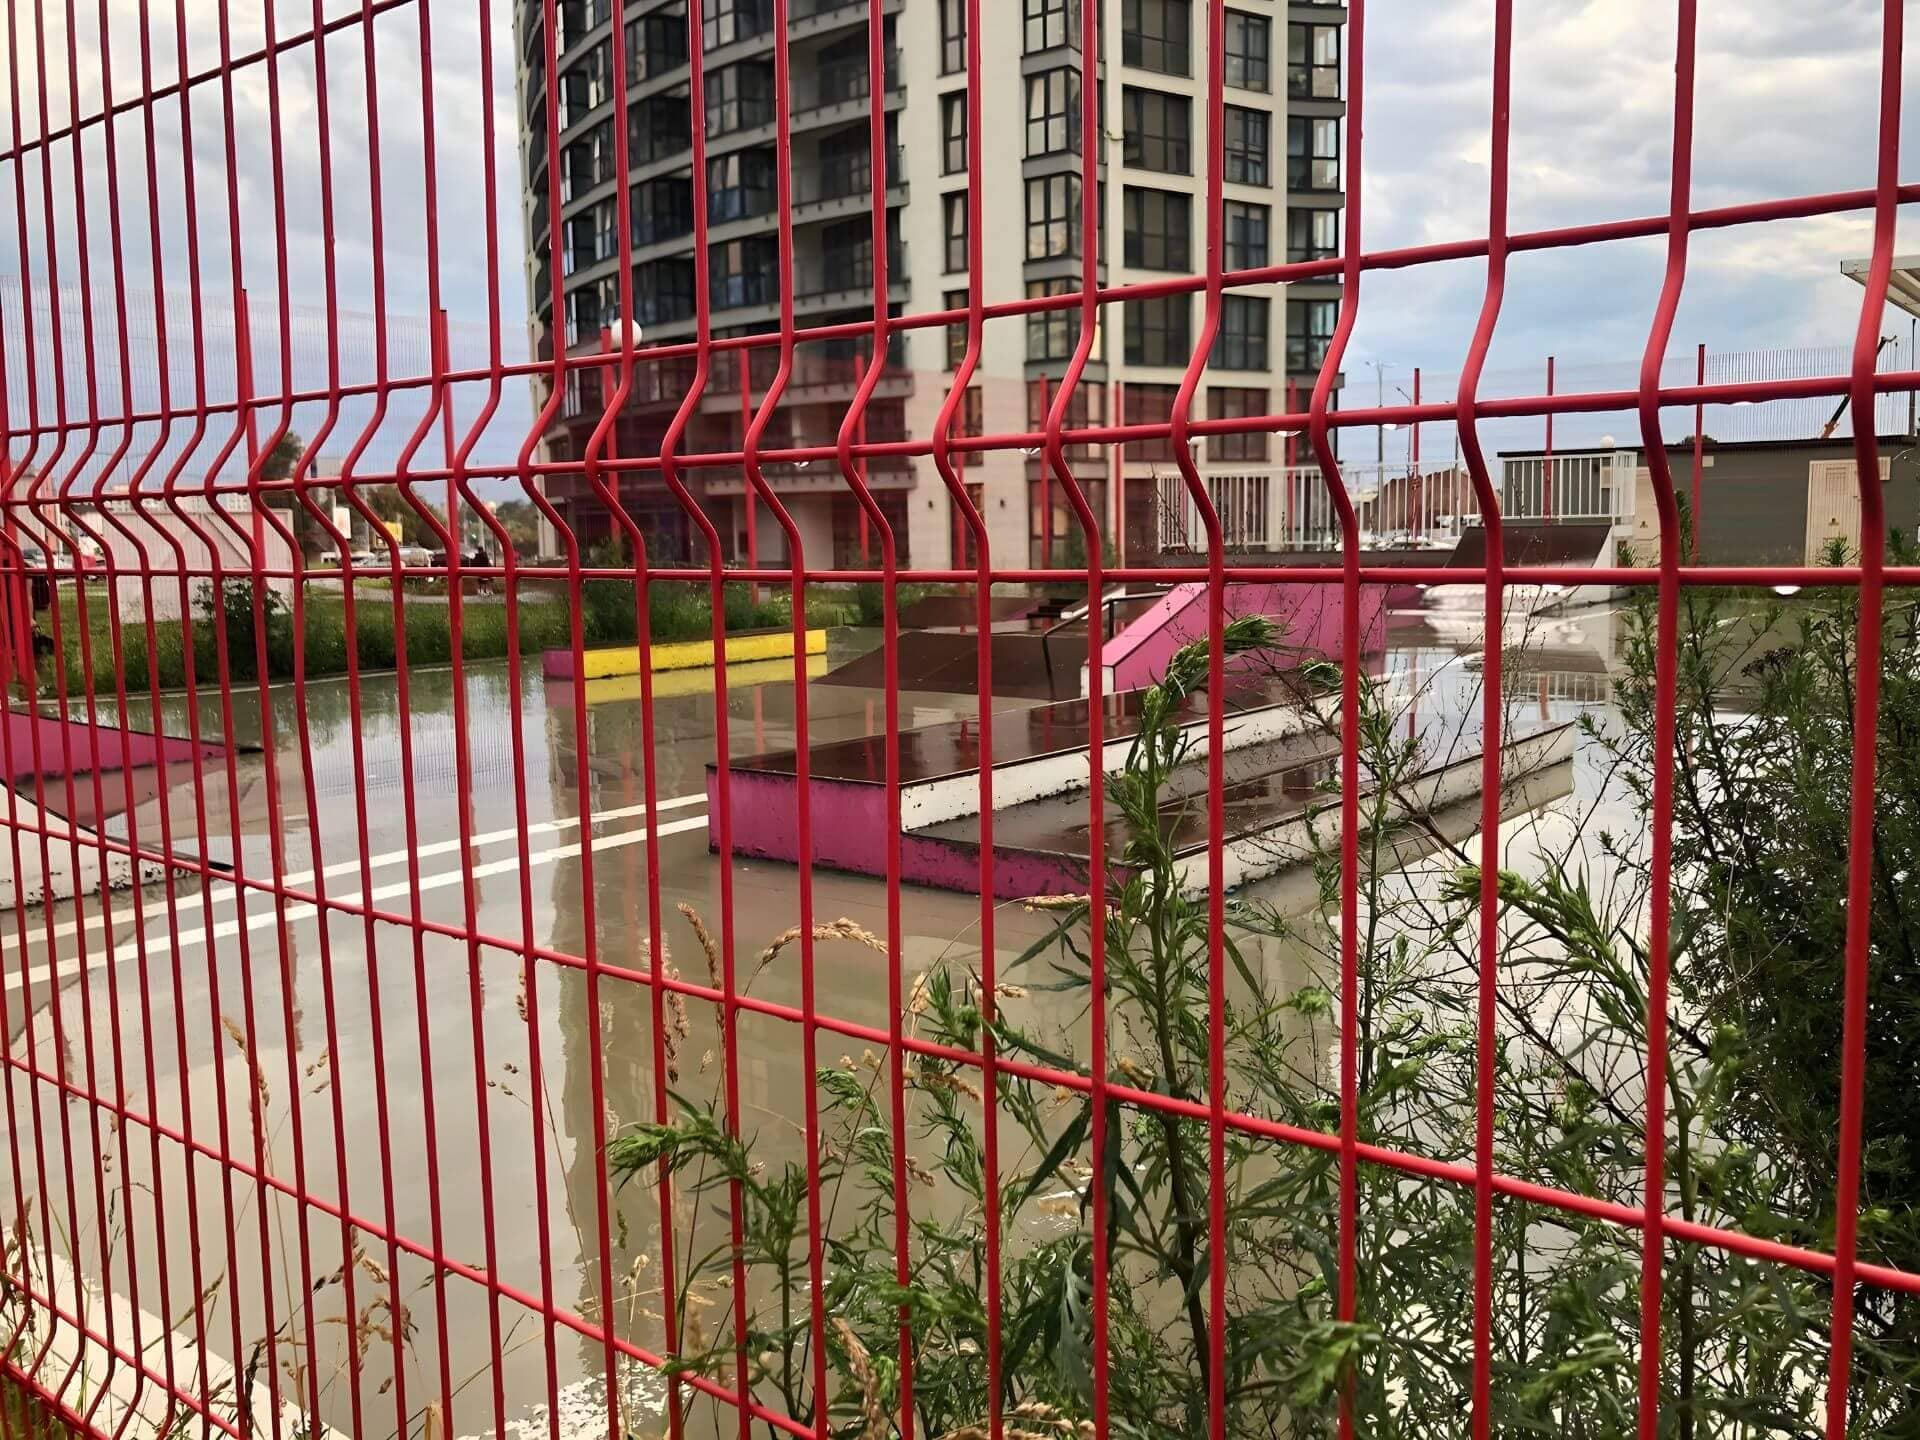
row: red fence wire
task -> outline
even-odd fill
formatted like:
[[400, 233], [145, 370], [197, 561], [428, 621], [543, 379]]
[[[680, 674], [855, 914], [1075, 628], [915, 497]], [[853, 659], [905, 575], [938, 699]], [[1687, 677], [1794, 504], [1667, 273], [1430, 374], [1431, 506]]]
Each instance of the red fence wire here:
[[[698, 39], [688, 47], [694, 336], [661, 345], [619, 322], [606, 348], [559, 344], [519, 360], [501, 236], [512, 222], [498, 167], [488, 162], [479, 235], [443, 233], [437, 130], [455, 91], [492, 158], [499, 133], [517, 125], [543, 144], [546, 277], [553, 330], [568, 312], [563, 233], [562, 10], [526, 5], [502, 26], [496, 0], [378, 0], [286, 26], [286, 7], [264, 4], [259, 44], [237, 46], [222, 6], [216, 62], [191, 54], [186, 6], [139, 0], [136, 65], [109, 38], [122, 6], [11, 6], [7, 21], [10, 131], [1, 158], [22, 274], [1, 350], [6, 675], [33, 666], [30, 586], [36, 578], [75, 598], [46, 611], [56, 655], [72, 645], [84, 682], [52, 666], [51, 708], [5, 692], [6, 824], [16, 895], [63, 865], [76, 876], [117, 866], [144, 876], [131, 893], [99, 884], [64, 908], [17, 903], [1, 942], [8, 1001], [9, 1287], [43, 1318], [4, 1353], [5, 1376], [65, 1424], [92, 1433], [146, 1433], [155, 1413], [207, 1434], [265, 1429], [239, 1402], [259, 1386], [275, 1433], [508, 1433], [523, 1407], [561, 1434], [563, 1341], [596, 1353], [605, 1430], [622, 1435], [632, 1364], [661, 1375], [670, 1434], [697, 1393], [737, 1413], [737, 1429], [827, 1437], [832, 1387], [825, 1344], [810, 1349], [811, 1424], [756, 1394], [744, 1326], [726, 1378], [678, 1370], [612, 1314], [618, 1237], [604, 1032], [598, 1018], [619, 992], [645, 991], [651, 1043], [643, 1060], [656, 1123], [676, 1118], [672, 1032], [689, 1002], [718, 1015], [721, 1117], [750, 1144], [747, 1022], [793, 1027], [810, 1080], [828, 1043], [878, 1047], [885, 1065], [896, 1275], [904, 1288], [915, 1241], [909, 1075], [927, 1059], [1087, 1095], [1094, 1175], [1107, 1173], [1114, 1116], [1167, 1114], [1205, 1124], [1216, 1237], [1229, 1231], [1224, 1172], [1230, 1132], [1328, 1153], [1339, 1170], [1337, 1318], [1353, 1321], [1358, 1295], [1357, 1176], [1364, 1165], [1469, 1189], [1474, 1195], [1473, 1434], [1490, 1434], [1496, 1201], [1512, 1199], [1639, 1231], [1639, 1433], [1661, 1431], [1661, 1306], [1664, 1247], [1710, 1246], [1831, 1278], [1827, 1434], [1844, 1434], [1856, 1287], [1920, 1293], [1920, 1277], [1857, 1257], [1882, 593], [1920, 570], [1888, 566], [1879, 445], [1870, 425], [1855, 434], [1863, 528], [1858, 560], [1843, 566], [1688, 564], [1661, 411], [1675, 407], [1843, 396], [1863, 416], [1920, 376], [1875, 365], [1900, 207], [1920, 195], [1899, 176], [1903, 19], [1885, 0], [1873, 188], [1696, 209], [1693, 158], [1695, 2], [1677, 6], [1670, 195], [1665, 212], [1513, 233], [1508, 224], [1512, 0], [1493, 0], [1490, 191], [1486, 234], [1398, 250], [1368, 250], [1362, 140], [1369, 22], [1365, 0], [1345, 12], [1346, 202], [1340, 253], [1330, 258], [1228, 271], [1223, 217], [1226, 6], [1204, 5], [1205, 267], [1152, 283], [1105, 285], [1098, 145], [1082, 145], [1076, 287], [896, 314], [885, 166], [871, 165], [870, 319], [802, 326], [795, 314], [793, 86], [786, 36], [821, 7], [772, 0], [777, 324], [762, 334], [716, 334], [708, 252], [707, 84]], [[1502, 728], [1501, 645], [1484, 655], [1476, 1159], [1470, 1167], [1362, 1142], [1353, 1029], [1359, 1008], [1361, 586], [1479, 585], [1489, 635], [1516, 585], [1651, 586], [1658, 595], [1644, 1203], [1631, 1207], [1502, 1174], [1494, 1147]], [[997, 1054], [991, 1029], [976, 1052], [913, 1032], [903, 912], [901, 586], [936, 582], [970, 595], [979, 671], [978, 746], [993, 754], [993, 585], [1073, 582], [1098, 611], [1105, 586], [1196, 581], [1207, 589], [1208, 1104], [1129, 1084], [1108, 1053], [1106, 906], [1089, 909], [1089, 1051], [1082, 1069]], [[1674, 752], [1680, 593], [1685, 586], [1843, 586], [1858, 592], [1839, 1156], [1832, 1246], [1822, 1252], [1679, 1218], [1663, 1182]], [[1227, 1103], [1226, 586], [1272, 580], [1342, 587], [1340, 1120], [1329, 1132], [1236, 1112]], [[587, 588], [622, 579], [632, 587], [635, 633], [650, 634], [663, 586], [704, 589], [711, 614], [716, 912], [710, 982], [683, 978], [670, 957], [662, 836], [676, 823], [652, 758], [663, 746], [659, 679], [639, 667], [637, 728], [625, 741], [640, 775], [642, 882], [605, 840], [586, 691]], [[809, 583], [877, 581], [884, 684], [877, 729], [887, 799], [880, 942], [887, 956], [885, 1025], [838, 1016], [822, 1006], [810, 803]], [[1663, 383], [1661, 370], [1688, 277], [1689, 241], [1771, 221], [1871, 213], [1874, 245], [1847, 372], [1801, 379]], [[506, 652], [504, 749], [514, 778], [511, 835], [536, 835], [525, 781], [540, 757], [571, 747], [580, 907], [577, 934], [543, 935], [532, 864], [513, 865], [503, 906], [460, 877], [460, 913], [428, 914], [423, 846], [456, 855], [461, 877], [490, 865], [463, 637], [472, 585], [498, 585], [510, 633], [537, 586], [566, 603], [565, 732], [530, 733], [521, 705], [530, 663]], [[752, 995], [743, 979], [728, 685], [727, 587], [791, 592], [799, 1000]], [[1634, 410], [1660, 516], [1658, 564], [1510, 563], [1483, 421]], [[1663, 282], [1636, 388], [1481, 399], [1512, 257], [1665, 237]], [[516, 967], [532, 1095], [553, 1058], [541, 1052], [555, 974], [584, 980], [588, 1199], [577, 1217], [595, 1306], [563, 1296], [576, 1278], [548, 1246], [556, 1117], [530, 1105], [531, 1155], [501, 1153], [492, 1132], [489, 956]], [[1456, 425], [1488, 541], [1482, 567], [1375, 564], [1361, 548], [1361, 522], [1342, 481], [1339, 435], [1386, 423]], [[1485, 299], [1449, 398], [1335, 405], [1364, 293], [1374, 275], [1449, 261], [1485, 262]], [[1307, 279], [1338, 280], [1339, 324], [1303, 407], [1208, 420], [1194, 412], [1225, 297]], [[1340, 564], [1231, 559], [1190, 441], [1253, 432], [1300, 434], [1341, 528]], [[324, 584], [348, 632], [390, 626], [398, 769], [368, 785], [370, 738], [384, 725], [356, 644], [345, 647], [346, 732], [357, 786], [345, 850], [323, 847], [305, 620]], [[1089, 498], [1071, 448], [1166, 441], [1204, 530], [1204, 560], [1182, 566], [1103, 563], [1123, 502]], [[1104, 313], [1157, 296], [1202, 296], [1203, 318], [1167, 413], [1129, 396], [1111, 423], [1072, 425]], [[1026, 429], [964, 433], [970, 383], [981, 373], [989, 321], [1078, 313], [1065, 372]], [[974, 452], [1035, 451], [1079, 531], [1083, 564], [995, 554], [965, 459]], [[892, 334], [956, 326], [964, 343], [935, 413], [919, 434], [866, 438]], [[311, 131], [327, 333], [324, 379], [296, 375], [287, 139]], [[900, 563], [899, 512], [883, 507], [866, 466], [883, 458], [928, 457], [971, 563]], [[967, 273], [983, 275], [988, 226], [1010, 223], [985, 171], [983, 33], [1017, 21], [964, 0]], [[434, 834], [443, 757], [421, 754], [409, 716], [433, 674], [406, 616], [444, 604], [450, 636], [454, 833]], [[988, 1426], [1007, 1434], [1002, 1398], [1003, 1173], [997, 1106], [982, 1107]], [[855, 568], [819, 554], [768, 466], [818, 466], [857, 507], [872, 558]], [[346, 1405], [323, 1403], [318, 1321], [292, 1299], [337, 1284], [347, 1315], [367, 1317], [391, 1368], [386, 1386], [362, 1383], [371, 1344], [348, 1346]], [[828, 1334], [832, 1217], [824, 1211], [819, 1097], [804, 1085], [805, 1275], [813, 1332]], [[159, 760], [156, 809], [135, 795], [131, 768], [103, 764], [99, 739], [112, 716], [178, 716], [186, 754]], [[1110, 1434], [1110, 1214], [1094, 1185], [1088, 1217], [1093, 1434]], [[463, 1394], [448, 1340], [451, 1312], [484, 1305], [488, 1354], [540, 1329], [538, 1374], [511, 1378], [503, 1357]], [[786, 541], [780, 563], [742, 562], [701, 476], [740, 475]], [[201, 584], [251, 583], [256, 598], [182, 650], [184, 699], [163, 695], [162, 632], [179, 629]], [[343, 369], [338, 249], [364, 247], [375, 317], [370, 376]], [[454, 260], [483, 249], [485, 360], [454, 365], [444, 312]], [[981, 1007], [990, 1021], [998, 992], [993, 770], [979, 770]], [[828, 372], [851, 387], [832, 442], [777, 443], [791, 386]], [[538, 34], [541, 120], [497, 113], [495, 33]], [[684, 1338], [673, 1181], [656, 1180], [659, 1333]], [[293, 1045], [297, 926], [314, 915], [325, 1041], [316, 1054]], [[386, 327], [400, 313], [387, 265], [403, 251], [409, 292], [435, 321], [425, 364], [395, 367]], [[1208, 1433], [1226, 1435], [1224, 1257], [1207, 1266]], [[516, 1240], [495, 1211], [530, 1166], [538, 1288], [504, 1279]], [[483, 490], [504, 482], [558, 537], [561, 559], [521, 555]], [[607, 559], [543, 483], [566, 478], [598, 499], [630, 559]], [[629, 504], [654, 479], [689, 536], [686, 559], [649, 557], [653, 511]], [[1111, 709], [1100, 624], [1087, 627], [1089, 747], [1101, 754]], [[418, 1112], [427, 1227], [403, 1229], [396, 1181]], [[616, 186], [617, 313], [636, 315], [631, 188]], [[91, 624], [85, 555], [129, 543], [138, 563], [110, 574], [106, 624]], [[291, 705], [268, 681], [275, 582], [293, 618]], [[734, 1293], [749, 1289], [742, 1183], [722, 1187]], [[914, 1338], [902, 1308], [894, 1425], [914, 1435]], [[691, 448], [704, 401], [745, 415], [737, 447]], [[344, 1066], [371, 1068], [373, 1136], [351, 1136]], [[607, 80], [615, 116], [629, 109], [629, 26], [613, 23]], [[477, 45], [475, 74], [434, 63], [455, 10]], [[571, 454], [548, 449], [583, 375], [597, 379]], [[601, 907], [633, 907], [641, 954], [608, 953]], [[376, 884], [376, 838], [398, 813], [404, 881]], [[636, 451], [621, 427], [640, 403], [671, 401], [654, 443]], [[1087, 791], [1090, 874], [1107, 873], [1106, 794]], [[44, 710], [90, 727], [58, 731], [61, 754], [10, 721]], [[886, 88], [867, 86], [868, 146], [891, 154]], [[259, 813], [245, 813], [237, 739], [260, 745]], [[535, 393], [515, 457], [498, 454], [499, 416]], [[282, 71], [296, 61], [313, 76], [311, 112], [288, 113]], [[867, 73], [888, 66], [883, 6], [869, 8]], [[264, 89], [262, 134], [237, 123], [236, 87]], [[129, 303], [154, 295], [149, 353], [136, 353]], [[406, 557], [386, 526], [401, 516], [440, 558]], [[289, 1107], [284, 1143], [266, 1116], [274, 1092], [325, 1094]], [[451, 1059], [430, 1017], [457, 1012], [468, 1036]], [[400, 240], [385, 206], [404, 187], [419, 221]], [[1083, 55], [1114, 9], [1080, 0]], [[1079, 91], [1081, 134], [1101, 131], [1100, 88]], [[350, 148], [367, 193], [341, 192], [333, 166]], [[111, 1023], [98, 1027], [86, 977], [105, 974]], [[304, 560], [302, 534], [316, 529], [339, 570]], [[614, 174], [644, 165], [611, 126]], [[394, 75], [378, 46], [409, 44], [417, 63]], [[298, 415], [311, 428], [283, 464], [275, 455]], [[686, 31], [700, 35], [713, 0], [687, 0]], [[199, 317], [225, 305], [239, 319], [230, 337]], [[431, 1366], [410, 1362], [409, 1334], [430, 1336]], [[352, 560], [355, 532], [379, 541], [371, 563]], [[478, 1235], [447, 1206], [477, 1199]], [[60, 816], [127, 816], [117, 832]], [[355, 572], [389, 583], [385, 594], [355, 584]]]

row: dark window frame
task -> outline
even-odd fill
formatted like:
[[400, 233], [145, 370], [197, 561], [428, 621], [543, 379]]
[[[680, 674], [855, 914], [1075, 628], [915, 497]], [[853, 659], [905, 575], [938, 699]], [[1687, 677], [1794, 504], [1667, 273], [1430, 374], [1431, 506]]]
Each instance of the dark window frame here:
[[1271, 37], [1272, 25], [1270, 17], [1228, 8], [1225, 14], [1225, 28], [1223, 62], [1223, 81], [1228, 86], [1268, 94], [1271, 88]]
[[1227, 105], [1223, 117], [1223, 139], [1225, 178], [1229, 182], [1255, 186], [1268, 186], [1271, 179], [1271, 114], [1267, 110]]
[[[1271, 206], [1256, 202], [1228, 200], [1223, 201], [1224, 269], [1234, 271], [1261, 268], [1270, 263], [1271, 245]], [[1257, 248], [1253, 236], [1256, 219], [1258, 233]]]
[[939, 0], [941, 39], [941, 61], [940, 72], [943, 76], [965, 72], [969, 47], [966, 29], [966, 0]]
[[1269, 369], [1271, 305], [1267, 297], [1241, 294], [1227, 294], [1222, 297], [1219, 329], [1216, 335], [1210, 363], [1216, 369], [1242, 371], [1265, 371]]
[[1286, 369], [1289, 374], [1317, 373], [1324, 361], [1338, 320], [1338, 300], [1319, 298], [1289, 298], [1287, 302]]
[[943, 274], [964, 274], [968, 272], [969, 220], [968, 192], [956, 191], [942, 195], [943, 243]]
[[[1070, 172], [1029, 178], [1026, 183], [1026, 261], [1060, 258], [1078, 258], [1081, 252], [1079, 219], [1081, 208], [1080, 177]], [[1036, 215], [1036, 196], [1042, 200]], [[1036, 231], [1041, 238], [1036, 249]]]
[[1072, 0], [1024, 0], [1023, 54], [1031, 55], [1058, 48], [1080, 48], [1079, 10]]
[[1125, 86], [1122, 94], [1123, 126], [1123, 165], [1165, 174], [1188, 175], [1192, 173], [1192, 110], [1190, 98], [1146, 87]]
[[968, 116], [967, 95], [966, 91], [954, 91], [941, 95], [942, 175], [964, 174], [967, 170], [968, 146], [967, 122]]
[[[1081, 96], [1079, 70], [1072, 66], [1060, 66], [1025, 77], [1026, 112], [1025, 155], [1029, 158], [1065, 153], [1079, 153]], [[1039, 114], [1035, 113], [1036, 94], [1044, 106]], [[1036, 132], [1041, 143], [1036, 146]]]
[[[1312, 22], [1290, 22], [1288, 26], [1288, 96], [1297, 99], [1341, 99], [1341, 60], [1343, 43], [1339, 26]], [[1330, 55], [1322, 55], [1319, 43], [1323, 39], [1331, 39]]]
[[[1295, 206], [1287, 209], [1288, 228], [1287, 263], [1301, 263], [1330, 258], [1339, 253], [1339, 214], [1338, 210]], [[1323, 239], [1314, 233], [1324, 221], [1330, 233]]]
[[1192, 7], [1189, 0], [1122, 0], [1122, 62], [1128, 66], [1182, 77], [1191, 75]]
[[[1056, 309], [1029, 311], [1026, 318], [1026, 357], [1029, 362], [1063, 361], [1069, 359], [1078, 340], [1079, 310], [1068, 305]], [[1055, 277], [1047, 279], [1027, 281], [1026, 294], [1028, 299], [1074, 294], [1078, 292], [1078, 281], [1072, 277]]]
[[[1214, 420], [1253, 418], [1266, 416], [1270, 391], [1265, 387], [1209, 386], [1207, 393], [1207, 418]], [[1217, 433], [1208, 436], [1206, 453], [1209, 462], [1265, 462], [1269, 455], [1269, 431], [1263, 428]]]
[[1340, 190], [1340, 125], [1337, 118], [1323, 116], [1289, 115], [1288, 120], [1288, 188], [1290, 192], [1311, 193], [1334, 193]]
[[1190, 294], [1178, 293], [1125, 303], [1123, 352], [1126, 364], [1167, 368], [1185, 367], [1192, 359], [1192, 307]]
[[1189, 196], [1182, 192], [1130, 185], [1123, 190], [1123, 263], [1130, 267], [1149, 270], [1184, 272], [1192, 269], [1192, 207]]

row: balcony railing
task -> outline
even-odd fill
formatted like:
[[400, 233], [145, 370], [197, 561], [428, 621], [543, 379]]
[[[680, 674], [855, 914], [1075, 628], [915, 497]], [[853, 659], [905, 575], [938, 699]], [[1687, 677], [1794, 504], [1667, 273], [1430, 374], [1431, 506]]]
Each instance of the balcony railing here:
[[[796, 205], [825, 202], [870, 195], [872, 179], [870, 158], [864, 151], [855, 156], [825, 160], [814, 171], [796, 173], [793, 179], [792, 203]], [[904, 168], [904, 147], [896, 146], [889, 149], [888, 188], [899, 185]]]

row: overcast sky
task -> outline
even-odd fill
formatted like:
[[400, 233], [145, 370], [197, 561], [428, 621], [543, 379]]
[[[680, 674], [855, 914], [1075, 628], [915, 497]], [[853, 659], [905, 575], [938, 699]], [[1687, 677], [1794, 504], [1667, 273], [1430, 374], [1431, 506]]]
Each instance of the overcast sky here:
[[[1872, 185], [1881, 15], [1880, 0], [1738, 0], [1701, 6], [1694, 192], [1698, 207]], [[1672, 116], [1673, 0], [1519, 0], [1514, 53], [1511, 228], [1519, 231], [1662, 212], [1667, 206]], [[1390, 0], [1369, 10], [1362, 240], [1369, 250], [1470, 237], [1486, 233], [1492, 0]], [[420, 12], [409, 4], [375, 21], [379, 83], [370, 114], [358, 26], [337, 31], [326, 44], [335, 217], [332, 235], [345, 380], [371, 378], [375, 367], [370, 192], [373, 125], [378, 125], [390, 371], [418, 370], [419, 319], [428, 309]], [[492, 0], [498, 267], [489, 275], [476, 0], [431, 3], [441, 290], [461, 362], [485, 363], [488, 312], [498, 308], [507, 358], [526, 353], [510, 0]], [[1863, 213], [1697, 235], [1671, 353], [1685, 372], [1698, 340], [1717, 354], [1850, 342], [1862, 294], [1838, 266], [1869, 249], [1870, 219]], [[277, 367], [276, 240], [285, 235], [297, 385], [325, 378], [325, 232], [318, 209], [321, 129], [312, 50], [296, 49], [279, 66], [283, 225], [275, 215], [267, 67], [248, 66], [233, 89], [240, 241], [262, 374]], [[1558, 355], [1562, 388], [1630, 385], [1664, 266], [1664, 242], [1650, 240], [1515, 257], [1485, 393], [1537, 390], [1546, 354]], [[1407, 384], [1417, 363], [1429, 394], [1449, 394], [1480, 304], [1486, 265], [1478, 261], [1368, 275], [1346, 374], [1354, 401]], [[107, 244], [112, 204], [103, 131], [89, 129], [76, 188], [71, 146], [52, 147], [50, 187], [34, 151], [19, 178], [30, 224], [23, 257], [37, 287], [47, 281], [46, 194], [53, 194], [54, 252], [64, 286], [78, 283], [79, 194], [85, 196], [103, 391], [117, 396]], [[215, 389], [230, 384], [231, 282], [227, 234], [226, 113], [219, 86], [197, 87], [192, 106], [203, 316]], [[181, 108], [165, 99], [155, 107], [162, 252], [175, 386], [192, 383]], [[130, 284], [151, 294], [144, 118], [137, 109], [117, 122], [120, 230]], [[139, 91], [139, 0], [107, 0], [115, 97]], [[516, 381], [477, 454], [507, 461], [527, 429], [527, 390]], [[219, 59], [218, 5], [187, 0], [189, 70]], [[49, 16], [47, 105], [56, 128], [68, 115], [64, 28], [58, 12]], [[39, 130], [36, 46], [30, 14], [20, 13], [24, 130]], [[158, 84], [175, 74], [172, 7], [148, 0]], [[12, 357], [7, 381], [17, 415], [23, 394], [17, 288], [0, 293]], [[371, 452], [394, 454], [419, 416], [414, 397], [399, 396]], [[235, 54], [260, 45], [261, 9], [239, 0], [227, 12]], [[1567, 442], [1633, 428], [1629, 416], [1565, 420]], [[83, 57], [78, 89], [81, 114], [99, 109], [103, 78]], [[12, 227], [0, 228], [0, 276], [19, 277], [23, 250]], [[310, 0], [279, 0], [282, 35], [312, 26]], [[82, 57], [98, 53], [97, 0], [85, 0], [79, 31]], [[78, 373], [79, 300], [68, 296], [70, 394]], [[154, 327], [136, 324], [136, 358], [153, 375]], [[347, 406], [337, 432], [341, 449], [371, 412]], [[0, 163], [0, 210], [13, 210], [15, 167]], [[1527, 444], [1524, 431], [1508, 426], [1493, 442]], [[153, 395], [136, 362], [135, 403]], [[324, 0], [327, 16], [358, 8], [348, 0]], [[1920, 120], [1902, 127], [1912, 155]]]

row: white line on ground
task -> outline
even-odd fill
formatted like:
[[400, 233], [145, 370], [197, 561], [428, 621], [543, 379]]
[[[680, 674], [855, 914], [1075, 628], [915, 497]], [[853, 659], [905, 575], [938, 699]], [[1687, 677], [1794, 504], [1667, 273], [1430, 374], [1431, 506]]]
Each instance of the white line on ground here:
[[[370, 870], [405, 862], [410, 853], [422, 859], [460, 851], [462, 843], [457, 839], [419, 845], [415, 850], [397, 849], [370, 856], [364, 864]], [[578, 827], [580, 817], [570, 816], [528, 824], [527, 835], [547, 834]], [[633, 818], [646, 812], [643, 803], [595, 813], [592, 818], [595, 824]], [[489, 846], [519, 838], [518, 829], [499, 829], [474, 835], [470, 842], [474, 847]], [[655, 808], [662, 812], [705, 803], [707, 796], [702, 792], [658, 801]], [[326, 865], [321, 873], [327, 878], [357, 874], [363, 866], [359, 860], [345, 860]], [[212, 882], [225, 886], [210, 896], [214, 904], [232, 904], [237, 887], [225, 876], [215, 875]], [[54, 927], [53, 940], [70, 938], [82, 929], [79, 921], [69, 920]], [[316, 876], [312, 870], [287, 873], [281, 883], [292, 886], [308, 885]], [[164, 900], [150, 904], [141, 913], [142, 920], [166, 917], [169, 908]], [[179, 897], [175, 908], [201, 905], [202, 898], [197, 892]], [[89, 933], [101, 930], [103, 920], [97, 909], [84, 922]], [[673, 833], [663, 825], [661, 834]]]

